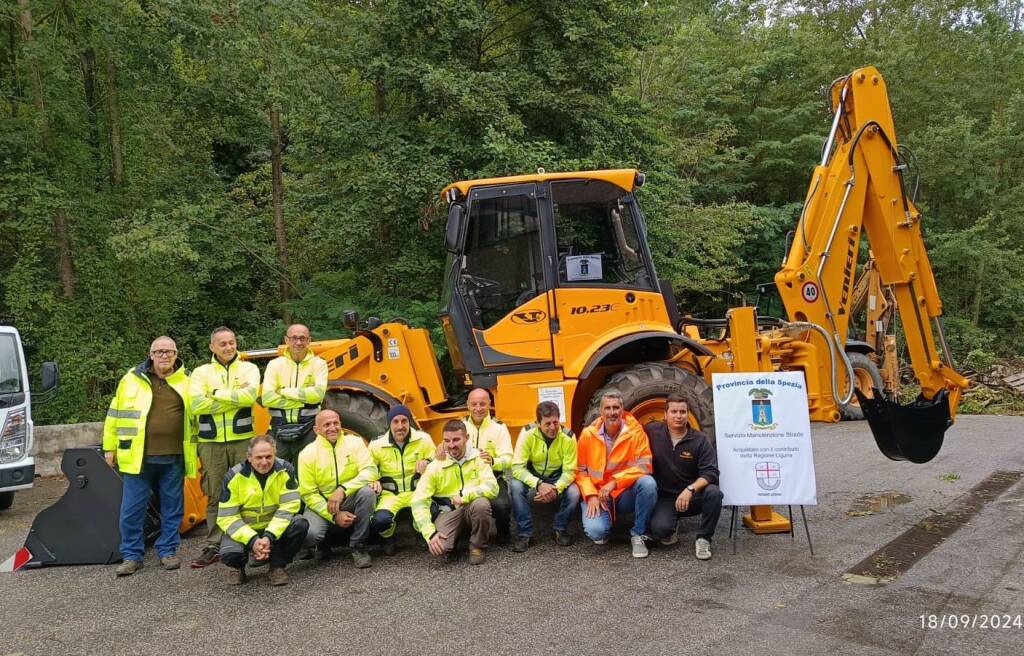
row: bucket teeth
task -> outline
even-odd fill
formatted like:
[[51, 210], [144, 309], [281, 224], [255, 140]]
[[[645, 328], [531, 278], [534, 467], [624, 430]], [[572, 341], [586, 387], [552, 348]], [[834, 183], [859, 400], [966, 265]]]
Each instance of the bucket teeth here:
[[943, 443], [944, 433], [952, 424], [947, 392], [943, 389], [931, 401], [920, 396], [912, 403], [903, 405], [887, 400], [879, 389], [874, 389], [874, 398], [867, 398], [859, 390], [855, 390], [878, 447], [885, 456], [893, 460], [905, 460], [919, 464], [932, 460], [938, 453]]

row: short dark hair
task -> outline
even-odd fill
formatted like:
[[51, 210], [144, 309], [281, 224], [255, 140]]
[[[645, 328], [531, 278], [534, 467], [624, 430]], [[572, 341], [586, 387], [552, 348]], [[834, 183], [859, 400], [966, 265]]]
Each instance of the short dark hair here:
[[229, 327], [222, 325], [217, 327], [212, 330], [210, 338], [212, 343], [216, 335], [222, 332], [230, 332], [237, 337], [236, 333]]
[[543, 418], [555, 416], [556, 417], [560, 417], [560, 409], [558, 405], [551, 401], [543, 401], [538, 404], [536, 408], [536, 415], [537, 423], [540, 424]]
[[689, 404], [687, 399], [683, 395], [679, 393], [671, 393], [666, 397], [665, 404], [667, 410], [668, 405], [672, 403], [685, 403], [688, 409]]
[[451, 419], [446, 422], [443, 427], [442, 433], [461, 431], [463, 434], [468, 436], [468, 432], [465, 424], [462, 420], [456, 419]]

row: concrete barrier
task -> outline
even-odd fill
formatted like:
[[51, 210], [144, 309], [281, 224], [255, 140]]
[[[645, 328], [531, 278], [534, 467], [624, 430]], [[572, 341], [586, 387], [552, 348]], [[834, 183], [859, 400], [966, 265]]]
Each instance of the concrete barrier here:
[[103, 422], [95, 422], [63, 425], [35, 426], [34, 435], [33, 453], [35, 460], [35, 474], [42, 476], [58, 476], [62, 475], [60, 468], [61, 460], [65, 449], [70, 448], [100, 445], [102, 438]]

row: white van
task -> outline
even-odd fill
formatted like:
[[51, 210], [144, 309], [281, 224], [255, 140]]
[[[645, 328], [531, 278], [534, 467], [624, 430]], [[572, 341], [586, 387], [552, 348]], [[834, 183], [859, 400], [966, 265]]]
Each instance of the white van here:
[[[32, 455], [33, 437], [33, 424], [31, 412], [31, 395], [25, 359], [19, 334], [14, 327], [0, 325], [0, 511], [12, 506], [15, 491], [32, 487], [35, 467]], [[58, 368], [55, 362], [45, 362], [42, 367], [42, 394], [57, 387]]]

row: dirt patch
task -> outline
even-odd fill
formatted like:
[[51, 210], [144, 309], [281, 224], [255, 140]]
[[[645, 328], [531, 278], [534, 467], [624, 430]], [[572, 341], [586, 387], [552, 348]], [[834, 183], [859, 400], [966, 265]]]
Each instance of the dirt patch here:
[[889, 510], [898, 505], [906, 504], [912, 500], [911, 496], [892, 490], [875, 493], [870, 493], [857, 498], [846, 513], [846, 517], [858, 517], [871, 515]]

